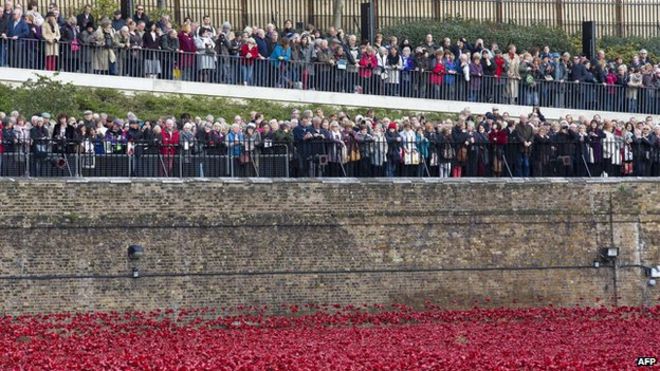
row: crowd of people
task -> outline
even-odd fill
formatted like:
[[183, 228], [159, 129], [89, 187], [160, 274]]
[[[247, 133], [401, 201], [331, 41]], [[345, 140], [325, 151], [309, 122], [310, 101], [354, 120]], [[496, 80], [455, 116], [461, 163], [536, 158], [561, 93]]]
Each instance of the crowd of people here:
[[[54, 117], [46, 113], [25, 118], [18, 112], [0, 113], [0, 158], [4, 160], [0, 167], [4, 176], [10, 167], [7, 161], [18, 161], [30, 154], [32, 161], [45, 162], [77, 155], [140, 159], [149, 154], [158, 159], [157, 172], [141, 173], [137, 165], [131, 171], [131, 176], [176, 176], [175, 164], [186, 163], [189, 170], [182, 175], [196, 177], [233, 175], [315, 177], [319, 176], [342, 177], [493, 177], [514, 176], [518, 177], [660, 176], [660, 124], [650, 116], [644, 121], [619, 121], [595, 116], [591, 118], [567, 116], [555, 121], [546, 119], [538, 107], [528, 115], [513, 117], [495, 107], [491, 112], [476, 115], [466, 108], [455, 120], [431, 121], [420, 115], [393, 119], [375, 116], [373, 110], [352, 117], [341, 111], [326, 115], [322, 110], [292, 111], [290, 117], [268, 120], [262, 113], [252, 112], [246, 117], [236, 116], [230, 121], [212, 116], [195, 117], [185, 114], [178, 118], [165, 116], [155, 120], [141, 120], [132, 112], [122, 119], [85, 110], [80, 120], [63, 113]], [[286, 166], [286, 173], [258, 172], [275, 159]], [[214, 163], [231, 164], [221, 170], [210, 170]]]
[[6, 0], [0, 23], [0, 66], [170, 79], [344, 92], [568, 108], [649, 113], [660, 113], [660, 65], [651, 59], [644, 48], [631, 60], [625, 61], [619, 56], [608, 56], [601, 49], [592, 60], [542, 46], [520, 51], [513, 45], [499, 46], [497, 42], [485, 43], [483, 39], [473, 40], [444, 38], [438, 43], [430, 33], [421, 44], [377, 34], [373, 43], [331, 27], [324, 32], [310, 25], [298, 30], [289, 19], [279, 28], [272, 24], [263, 27], [249, 26], [237, 31], [228, 21], [216, 28], [208, 15], [199, 22], [186, 18], [182, 25], [175, 26], [167, 14], [154, 21], [148, 17], [143, 5], [137, 5], [135, 15], [125, 20], [118, 10], [112, 18], [94, 19], [89, 5], [76, 17], [64, 18], [53, 2], [43, 17], [34, 0], [25, 7]]

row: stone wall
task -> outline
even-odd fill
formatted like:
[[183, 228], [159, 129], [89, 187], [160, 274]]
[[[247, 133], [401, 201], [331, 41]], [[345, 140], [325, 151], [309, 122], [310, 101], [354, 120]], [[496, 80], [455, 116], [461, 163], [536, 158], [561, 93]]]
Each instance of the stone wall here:
[[[338, 181], [244, 180], [204, 181], [0, 180], [0, 306], [0, 312], [11, 313], [172, 308], [211, 306], [266, 305], [275, 312], [282, 304], [327, 303], [401, 303], [420, 306], [427, 300], [449, 308], [500, 305], [654, 305], [660, 300], [658, 289], [649, 286], [640, 265], [660, 265], [660, 181], [616, 180], [570, 181], [538, 179], [524, 182], [508, 180], [468, 181]], [[619, 268], [591, 268], [600, 247], [613, 245], [620, 248]], [[136, 264], [127, 259], [127, 245], [142, 244], [146, 253]], [[131, 278], [134, 263], [138, 266], [141, 278]]]

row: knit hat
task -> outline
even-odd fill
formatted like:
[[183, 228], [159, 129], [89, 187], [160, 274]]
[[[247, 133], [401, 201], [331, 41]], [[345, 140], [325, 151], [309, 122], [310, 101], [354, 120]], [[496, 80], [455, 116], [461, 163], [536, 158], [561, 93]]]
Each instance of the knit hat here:
[[391, 122], [388, 126], [388, 130], [391, 129], [392, 129], [396, 130], [397, 128], [397, 124], [395, 122]]

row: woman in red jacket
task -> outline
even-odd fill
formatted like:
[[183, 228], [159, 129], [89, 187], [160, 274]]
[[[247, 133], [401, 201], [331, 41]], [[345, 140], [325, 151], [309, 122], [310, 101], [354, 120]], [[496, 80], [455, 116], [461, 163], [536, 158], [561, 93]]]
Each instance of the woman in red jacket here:
[[253, 84], [253, 80], [254, 60], [261, 58], [255, 40], [252, 38], [248, 38], [245, 44], [241, 48], [240, 52], [241, 62], [241, 69], [243, 81], [244, 85], [248, 86]]
[[497, 50], [495, 53], [494, 64], [495, 62], [495, 70], [494, 74], [495, 78], [495, 84], [494, 101], [497, 103], [503, 103], [503, 96], [507, 78], [507, 68], [508, 68], [506, 60], [502, 57], [501, 51]]
[[435, 59], [431, 63], [431, 70], [430, 83], [432, 87], [432, 94], [433, 99], [441, 99], [441, 87], [444, 81], [444, 77], [446, 73], [446, 68], [443, 61], [443, 56], [444, 54], [442, 50], [435, 51]]
[[195, 55], [197, 51], [194, 40], [191, 34], [191, 28], [189, 24], [184, 24], [181, 29], [178, 35], [181, 53], [179, 60], [179, 68], [181, 71], [183, 81], [193, 81], [194, 79], [193, 73], [194, 67]]
[[161, 147], [160, 152], [163, 158], [161, 173], [161, 176], [167, 177], [172, 175], [174, 160], [179, 144], [179, 133], [175, 126], [174, 119], [167, 119], [165, 122], [165, 127], [161, 133]]
[[374, 79], [374, 71], [378, 66], [378, 60], [376, 56], [375, 51], [372, 47], [367, 47], [361, 58], [359, 62], [359, 76], [362, 82], [362, 86], [365, 94], [370, 94], [374, 89], [375, 84]]
[[500, 177], [503, 169], [503, 159], [504, 149], [508, 142], [508, 134], [504, 129], [507, 125], [499, 118], [494, 124], [492, 129], [488, 136], [489, 140], [492, 147], [493, 159], [492, 163], [493, 165], [493, 175], [496, 177]]

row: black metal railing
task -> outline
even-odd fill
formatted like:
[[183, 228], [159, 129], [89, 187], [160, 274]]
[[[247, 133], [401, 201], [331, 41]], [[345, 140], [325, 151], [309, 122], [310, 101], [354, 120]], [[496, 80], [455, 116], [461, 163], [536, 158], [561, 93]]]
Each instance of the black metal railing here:
[[591, 136], [568, 133], [551, 136], [537, 136], [528, 143], [498, 143], [482, 133], [474, 132], [459, 133], [447, 138], [439, 134], [425, 135], [412, 133], [408, 135], [394, 134], [343, 133], [340, 140], [329, 132], [320, 139], [278, 142], [270, 140], [237, 140], [233, 142], [226, 140], [217, 144], [192, 141], [165, 146], [157, 140], [133, 142], [125, 139], [107, 140], [100, 138], [67, 141], [46, 139], [4, 142], [0, 149], [0, 177], [172, 177], [179, 178], [250, 177], [540, 177], [660, 176], [660, 140], [652, 136], [626, 138], [618, 136]]
[[440, 73], [428, 68], [410, 68], [404, 64], [393, 66], [351, 64], [345, 59], [335, 57], [324, 63], [306, 63], [302, 60], [274, 60], [267, 58], [244, 58], [232, 55], [219, 55], [213, 50], [192, 53], [133, 48], [101, 47], [76, 43], [61, 43], [55, 51], [42, 40], [0, 40], [0, 65], [18, 68], [137, 77], [149, 77], [168, 80], [177, 80], [290, 89], [405, 97], [574, 109], [580, 109], [653, 114], [660, 114], [660, 90], [655, 76], [644, 80], [655, 82], [651, 87], [631, 84], [628, 78], [615, 78], [611, 84], [582, 81], [555, 80], [552, 74], [541, 76], [537, 70], [518, 79], [508, 78], [505, 74], [498, 76], [479, 74], [464, 76], [459, 64], [448, 64]]

